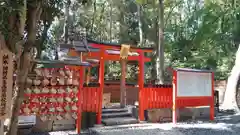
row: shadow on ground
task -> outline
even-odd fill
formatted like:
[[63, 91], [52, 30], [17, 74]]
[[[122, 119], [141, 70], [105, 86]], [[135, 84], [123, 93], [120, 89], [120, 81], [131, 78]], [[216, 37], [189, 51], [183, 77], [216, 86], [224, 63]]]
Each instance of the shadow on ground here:
[[240, 133], [240, 114], [235, 114], [232, 112], [227, 111], [229, 112], [222, 112], [218, 114], [217, 115], [214, 122], [209, 122], [208, 120], [198, 121], [189, 121], [181, 122], [176, 125], [174, 125], [171, 123], [154, 123], [129, 125], [121, 126], [104, 127], [100, 128], [95, 128], [91, 129], [90, 135], [239, 135]]
[[[153, 123], [139, 124], [127, 125], [115, 126], [103, 127], [93, 128], [88, 131], [90, 132], [85, 132], [80, 135], [239, 135], [240, 133], [240, 114], [235, 114], [232, 112], [220, 112], [222, 113], [218, 113], [216, 117], [214, 122], [209, 122], [209, 120], [205, 119], [200, 119], [202, 120], [197, 119], [197, 121], [181, 121], [176, 125], [171, 124], [173, 123]], [[27, 135], [77, 135], [72, 131], [58, 131], [60, 132], [40, 133], [33, 133]], [[22, 135], [24, 134], [19, 134]]]
[[194, 127], [190, 127], [193, 126], [188, 124], [184, 125], [178, 125], [175, 127], [171, 127], [171, 125], [164, 124], [166, 125], [160, 124], [154, 124], [151, 126], [147, 125], [146, 127], [141, 126], [141, 127], [112, 128], [105, 129], [99, 130], [94, 130], [90, 133], [88, 134], [93, 135], [239, 135], [240, 130], [239, 127], [234, 127], [230, 125], [221, 124], [219, 125], [215, 125], [214, 127], [214, 124], [205, 125], [205, 123], [201, 124], [195, 124], [195, 126]]

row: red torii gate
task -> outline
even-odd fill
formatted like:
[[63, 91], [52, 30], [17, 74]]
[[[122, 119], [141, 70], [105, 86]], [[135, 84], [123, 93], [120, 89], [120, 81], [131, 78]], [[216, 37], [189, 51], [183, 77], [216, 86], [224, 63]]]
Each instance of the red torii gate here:
[[[89, 44], [90, 47], [99, 49], [99, 51], [92, 51], [85, 53], [83, 53], [83, 60], [89, 60], [89, 59], [98, 61], [99, 67], [99, 80], [101, 93], [103, 96], [104, 80], [104, 62], [107, 60], [115, 61], [119, 61], [121, 60], [120, 55], [121, 45], [119, 44], [99, 43], [94, 42]], [[152, 60], [149, 58], [144, 56], [145, 53], [151, 53], [153, 50], [153, 48], [143, 48], [132, 46], [131, 47], [129, 51], [130, 53], [133, 52], [137, 55], [133, 56], [128, 56], [126, 60], [131, 61], [137, 61], [139, 65], [138, 86], [139, 84], [139, 99], [143, 98], [142, 97], [144, 92], [141, 92], [144, 87], [144, 64], [145, 62], [149, 62]], [[125, 70], [126, 66], [124, 63], [122, 66], [121, 85], [125, 86], [125, 78], [126, 72]], [[99, 109], [97, 117], [97, 124], [101, 124], [102, 111], [102, 107], [99, 107]], [[77, 53], [75, 49], [70, 49], [69, 54], [72, 56], [80, 55]], [[144, 119], [144, 113], [140, 111], [139, 114], [139, 119]], [[143, 108], [143, 103], [141, 103], [141, 100], [139, 100], [139, 109]], [[102, 104], [102, 96], [100, 96], [100, 104]], [[82, 75], [84, 74], [82, 71]]]

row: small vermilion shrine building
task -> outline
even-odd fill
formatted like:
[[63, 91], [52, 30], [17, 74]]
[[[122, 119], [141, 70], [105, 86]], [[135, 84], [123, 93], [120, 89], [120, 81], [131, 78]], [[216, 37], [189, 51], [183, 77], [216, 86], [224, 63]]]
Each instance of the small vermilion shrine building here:
[[[75, 43], [75, 46], [71, 47], [69, 45], [65, 44], [61, 44], [60, 47], [62, 50], [65, 49], [69, 49], [69, 53], [68, 51], [69, 56], [78, 56], [82, 55], [82, 60], [88, 62], [92, 63], [93, 66], [99, 66], [99, 76], [98, 80], [101, 93], [105, 92], [104, 91], [104, 65], [105, 61], [121, 61], [121, 81], [120, 86], [118, 90], [121, 92], [120, 96], [121, 105], [123, 108], [126, 104], [124, 97], [126, 97], [126, 86], [125, 82], [126, 70], [126, 61], [134, 61], [138, 62], [139, 67], [138, 84], [138, 88], [140, 89], [144, 87], [144, 63], [149, 61], [150, 63], [151, 59], [145, 56], [145, 53], [150, 53], [154, 50], [151, 48], [143, 48], [132, 46], [126, 49], [125, 56], [127, 53], [127, 55], [124, 60], [121, 57], [121, 52], [123, 49], [122, 45], [118, 44], [101, 43], [93, 41], [88, 41], [88, 52], [81, 52], [82, 50], [81, 46], [83, 46], [83, 45]], [[98, 114], [98, 115], [97, 123], [101, 123], [101, 113]], [[138, 99], [140, 99], [142, 95], [137, 93], [137, 95], [139, 95]], [[98, 104], [102, 104], [102, 99], [100, 99], [100, 103]], [[102, 108], [100, 106], [99, 111], [100, 112]], [[140, 113], [140, 114], [143, 118], [143, 114]], [[88, 69], [90, 70], [90, 66]]]
[[[212, 71], [205, 71], [189, 69], [173, 69], [173, 81], [172, 85], [144, 85], [144, 62], [150, 62], [150, 58], [145, 56], [146, 53], [150, 53], [154, 50], [151, 48], [142, 48], [133, 46], [116, 44], [102, 43], [88, 40], [88, 43], [84, 42], [73, 41], [71, 44], [66, 43], [60, 44], [60, 61], [52, 61], [52, 63], [65, 65], [65, 68], [56, 71], [63, 75], [63, 71], [67, 74], [72, 73], [67, 80], [75, 80], [71, 76], [79, 77], [78, 90], [75, 89], [77, 83], [67, 83], [67, 85], [62, 85], [57, 88], [59, 93], [60, 89], [67, 89], [60, 94], [58, 93], [51, 94], [47, 93], [43, 94], [28, 94], [27, 97], [48, 97], [48, 98], [63, 97], [68, 99], [66, 102], [58, 103], [49, 103], [32, 105], [32, 103], [28, 104], [31, 108], [38, 106], [40, 108], [44, 106], [44, 109], [51, 107], [55, 107], [57, 111], [53, 112], [60, 116], [60, 113], [64, 114], [68, 112], [72, 113], [76, 119], [76, 124], [77, 132], [80, 133], [82, 117], [82, 112], [93, 112], [97, 114], [96, 119], [97, 124], [102, 124], [103, 94], [107, 87], [111, 89], [106, 92], [111, 93], [118, 91], [120, 99], [120, 107], [123, 108], [127, 105], [128, 95], [134, 95], [136, 96], [133, 102], [138, 101], [139, 112], [138, 115], [138, 121], [144, 121], [144, 111], [149, 109], [168, 108], [172, 110], [173, 114], [172, 120], [175, 124], [177, 120], [176, 109], [184, 107], [202, 106], [209, 105], [211, 114], [210, 118], [214, 120], [214, 92], [213, 94], [214, 77]], [[121, 62], [121, 76], [120, 85], [106, 85], [104, 77], [104, 63], [109, 60]], [[127, 61], [136, 61], [139, 67], [138, 78], [138, 84], [129, 88], [125, 81], [126, 71], [126, 67]], [[90, 85], [90, 71], [92, 67], [98, 67], [98, 83], [95, 85]], [[193, 85], [188, 84], [189, 80], [194, 81]], [[73, 103], [69, 98], [75, 98], [77, 98]], [[88, 74], [85, 76], [85, 69], [88, 69]], [[72, 109], [66, 109], [66, 105], [72, 107]], [[132, 93], [134, 87], [136, 93]], [[31, 109], [29, 114], [34, 112]], [[62, 56], [65, 60], [61, 60]], [[190, 92], [192, 94], [185, 95]], [[199, 86], [205, 86], [203, 87], [197, 87]]]

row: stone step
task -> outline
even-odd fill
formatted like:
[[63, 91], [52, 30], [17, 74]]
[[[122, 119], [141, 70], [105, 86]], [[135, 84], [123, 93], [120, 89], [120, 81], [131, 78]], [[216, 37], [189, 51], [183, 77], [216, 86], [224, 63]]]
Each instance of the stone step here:
[[119, 125], [130, 124], [135, 124], [139, 122], [138, 120], [132, 117], [118, 117], [116, 118], [108, 118], [102, 119], [102, 123], [107, 126]]
[[104, 114], [105, 113], [115, 113], [124, 112], [128, 112], [128, 108], [118, 108], [114, 109], [110, 108], [112, 109], [102, 109], [102, 113]]
[[132, 115], [132, 113], [128, 112], [116, 112], [114, 113], [103, 113], [102, 116], [103, 120], [105, 118], [112, 118], [121, 117], [119, 118], [124, 117], [131, 117]]

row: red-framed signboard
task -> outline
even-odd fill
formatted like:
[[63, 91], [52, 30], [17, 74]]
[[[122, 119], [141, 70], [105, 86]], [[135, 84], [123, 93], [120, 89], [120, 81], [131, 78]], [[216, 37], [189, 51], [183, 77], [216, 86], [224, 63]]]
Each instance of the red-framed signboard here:
[[173, 103], [172, 114], [173, 112], [172, 118], [172, 122], [175, 124], [177, 121], [177, 109], [187, 107], [208, 106], [210, 106], [210, 120], [214, 120], [214, 74], [212, 71], [202, 70], [180, 68], [174, 70], [173, 79]]

